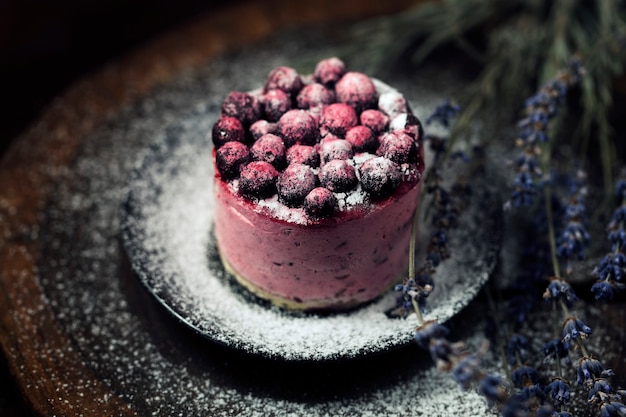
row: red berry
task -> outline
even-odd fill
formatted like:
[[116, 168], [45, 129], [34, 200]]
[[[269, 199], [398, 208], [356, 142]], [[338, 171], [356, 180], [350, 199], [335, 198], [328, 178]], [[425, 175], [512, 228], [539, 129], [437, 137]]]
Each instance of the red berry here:
[[314, 72], [314, 79], [320, 83], [327, 85], [332, 85], [336, 83], [345, 73], [346, 69], [345, 65], [340, 59], [336, 57], [332, 57], [321, 61], [316, 65]]
[[286, 205], [292, 207], [300, 206], [303, 202], [306, 196], [317, 184], [317, 178], [311, 167], [303, 164], [295, 163], [288, 166], [279, 176], [277, 182], [277, 190], [280, 201]]
[[338, 159], [339, 160], [346, 160], [351, 158], [355, 155], [351, 144], [345, 140], [341, 139], [330, 139], [326, 138], [320, 142], [320, 155], [322, 164], [326, 163], [332, 160]]
[[269, 197], [276, 193], [276, 184], [278, 173], [272, 165], [264, 161], [254, 161], [243, 167], [240, 174], [239, 183], [239, 191], [245, 196], [253, 198], [264, 198]]
[[250, 126], [249, 130], [251, 135], [254, 140], [258, 140], [262, 136], [268, 133], [275, 133], [277, 129], [276, 124], [268, 122], [267, 120], [262, 119], [255, 122]]
[[399, 166], [389, 159], [382, 157], [377, 157], [368, 160], [362, 164], [359, 170], [361, 178], [361, 185], [364, 190], [370, 194], [374, 199], [387, 197], [392, 194], [396, 190], [400, 183], [401, 178], [401, 174]]
[[292, 96], [294, 96], [299, 92], [303, 85], [301, 78], [295, 69], [284, 66], [280, 66], [271, 71], [265, 81], [265, 90], [279, 89]]
[[240, 121], [233, 117], [221, 117], [214, 125], [212, 129], [212, 139], [215, 146], [219, 148], [227, 142], [232, 141], [245, 142], [246, 137], [244, 128]]
[[239, 119], [244, 126], [249, 126], [261, 117], [261, 104], [255, 97], [250, 94], [241, 92], [231, 92], [225, 99], [222, 104], [221, 108], [223, 116], [233, 117]]
[[268, 121], [275, 122], [279, 120], [282, 115], [291, 109], [291, 100], [288, 94], [283, 91], [278, 89], [266, 91], [263, 97], [263, 102], [265, 115]]
[[349, 129], [357, 125], [358, 119], [355, 110], [350, 105], [343, 103], [336, 103], [329, 105], [323, 109], [320, 121], [320, 131], [322, 135], [326, 135], [328, 132], [343, 138]]
[[351, 144], [355, 152], [375, 152], [378, 146], [378, 140], [372, 131], [368, 127], [361, 125], [351, 128], [346, 134], [346, 142]]
[[398, 164], [417, 161], [417, 148], [414, 139], [404, 131], [395, 131], [382, 135], [380, 138], [380, 144], [376, 155], [383, 156]]
[[297, 97], [297, 103], [299, 108], [306, 109], [320, 107], [334, 103], [335, 99], [334, 92], [323, 85], [318, 83], [312, 83], [303, 87]]
[[321, 167], [319, 174], [320, 181], [323, 186], [334, 192], [346, 192], [355, 188], [358, 183], [358, 179], [354, 167], [344, 160], [332, 160]]
[[283, 140], [278, 136], [271, 133], [264, 135], [255, 142], [250, 149], [251, 156], [253, 161], [264, 161], [270, 163], [277, 169], [282, 169], [286, 162], [286, 149]]
[[283, 138], [287, 147], [293, 146], [295, 144], [314, 145], [317, 141], [319, 135], [316, 121], [307, 111], [299, 109], [294, 109], [285, 113], [278, 121], [278, 132]]
[[242, 165], [246, 164], [250, 159], [250, 154], [247, 146], [240, 142], [234, 141], [227, 142], [216, 151], [216, 163], [217, 169], [221, 177], [226, 180], [235, 178], [239, 175]]
[[320, 162], [320, 157], [318, 152], [315, 147], [311, 146], [296, 144], [287, 150], [287, 156], [286, 154], [287, 162], [290, 164], [298, 163], [308, 165], [315, 168], [319, 166]]
[[377, 135], [387, 130], [390, 121], [389, 116], [382, 112], [378, 110], [373, 109], [369, 109], [363, 111], [360, 115], [360, 121], [362, 125], [366, 126], [376, 135]]
[[304, 204], [305, 211], [311, 218], [323, 218], [332, 216], [338, 210], [338, 202], [334, 194], [326, 188], [320, 187], [316, 187], [305, 197]]
[[335, 87], [337, 101], [341, 103], [345, 103], [353, 107], [356, 112], [360, 114], [362, 111], [376, 107], [378, 102], [378, 95], [375, 87], [371, 79], [364, 74], [357, 72], [348, 72], [338, 81]]

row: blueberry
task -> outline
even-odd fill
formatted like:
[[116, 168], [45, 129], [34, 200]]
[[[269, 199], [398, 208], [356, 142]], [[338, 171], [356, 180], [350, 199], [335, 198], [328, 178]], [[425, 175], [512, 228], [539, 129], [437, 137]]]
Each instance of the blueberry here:
[[317, 141], [319, 134], [316, 120], [307, 111], [299, 109], [294, 109], [287, 112], [279, 119], [277, 133], [281, 135], [283, 138], [287, 147], [291, 147], [295, 144], [314, 145]]
[[335, 95], [333, 91], [318, 83], [311, 83], [313, 84], [306, 85], [300, 92], [297, 97], [297, 104], [299, 108], [304, 109], [316, 108], [331, 104], [335, 102]]
[[329, 133], [336, 135], [343, 138], [349, 129], [357, 125], [358, 121], [357, 115], [354, 109], [350, 105], [343, 103], [335, 103], [323, 108], [320, 120], [320, 131], [322, 135]]
[[417, 147], [413, 138], [409, 134], [404, 131], [395, 131], [382, 135], [380, 138], [380, 144], [377, 151], [377, 155], [385, 157], [398, 164], [417, 161]]
[[279, 136], [269, 133], [259, 138], [252, 146], [250, 150], [251, 156], [253, 161], [264, 161], [270, 163], [277, 169], [282, 169], [286, 163], [286, 149], [283, 140]]
[[249, 129], [251, 135], [253, 140], [258, 140], [262, 136], [268, 133], [275, 133], [277, 128], [276, 124], [268, 122], [267, 120], [261, 119], [252, 124]]
[[346, 68], [344, 63], [340, 59], [336, 57], [325, 59], [318, 62], [314, 71], [314, 79], [320, 83], [327, 85], [334, 85], [345, 74]]
[[372, 198], [383, 198], [393, 194], [399, 185], [401, 180], [401, 175], [399, 166], [389, 159], [382, 157], [377, 157], [368, 160], [362, 164], [359, 170], [361, 178], [361, 184], [364, 190], [369, 193]]
[[348, 160], [354, 156], [354, 152], [351, 143], [343, 139], [331, 138], [324, 138], [320, 144], [320, 155], [322, 164], [323, 164], [335, 159], [342, 160]]
[[223, 102], [221, 108], [222, 116], [233, 117], [239, 119], [244, 126], [249, 126], [260, 118], [262, 110], [261, 104], [255, 97], [250, 94], [241, 92], [230, 92]]
[[358, 183], [355, 170], [346, 160], [332, 160], [322, 166], [319, 173], [320, 183], [325, 187], [334, 192], [346, 192], [355, 188]]
[[288, 164], [297, 163], [308, 165], [314, 168], [319, 166], [320, 162], [320, 156], [315, 146], [311, 146], [303, 145], [296, 144], [287, 150], [287, 154], [286, 156]]
[[316, 187], [317, 183], [317, 178], [311, 167], [303, 164], [295, 163], [288, 166], [278, 177], [277, 184], [278, 195], [281, 202], [290, 207], [296, 207], [301, 205], [308, 193]]
[[375, 152], [378, 146], [378, 140], [370, 128], [361, 125], [351, 128], [346, 134], [346, 142], [350, 143], [355, 152]]
[[243, 167], [240, 174], [239, 183], [239, 190], [244, 196], [254, 198], [264, 198], [269, 197], [276, 193], [276, 184], [278, 173], [272, 165], [264, 161], [254, 161]]
[[266, 92], [263, 96], [262, 100], [264, 107], [264, 112], [268, 121], [275, 122], [279, 120], [282, 115], [291, 109], [291, 99], [288, 94], [283, 91], [278, 89], [274, 89]]
[[345, 103], [351, 106], [359, 114], [363, 111], [369, 109], [376, 108], [378, 101], [378, 95], [375, 87], [371, 79], [364, 74], [357, 72], [348, 72], [338, 81], [335, 87], [337, 101], [341, 103]]
[[227, 142], [216, 151], [216, 163], [217, 169], [221, 177], [226, 180], [235, 178], [240, 174], [241, 166], [249, 162], [250, 158], [250, 154], [247, 146], [240, 142], [235, 141]]
[[338, 210], [338, 202], [333, 192], [323, 187], [317, 187], [310, 191], [304, 200], [304, 208], [306, 213], [313, 218], [324, 218], [332, 216]]
[[281, 66], [272, 70], [268, 75], [265, 82], [265, 90], [268, 91], [274, 89], [279, 89], [292, 96], [295, 96], [300, 90], [303, 84], [300, 76], [295, 69], [285, 66]]
[[219, 148], [227, 142], [232, 141], [245, 142], [246, 137], [244, 128], [240, 121], [233, 117], [221, 117], [214, 125], [212, 129], [212, 139], [215, 146]]

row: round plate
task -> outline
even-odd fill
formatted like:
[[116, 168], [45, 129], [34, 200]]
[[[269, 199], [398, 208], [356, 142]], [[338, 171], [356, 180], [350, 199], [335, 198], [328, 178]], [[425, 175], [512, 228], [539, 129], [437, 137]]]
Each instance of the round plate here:
[[[379, 352], [410, 343], [417, 322], [414, 314], [407, 319], [389, 318], [385, 312], [394, 306], [398, 294], [391, 291], [372, 303], [350, 312], [322, 316], [281, 310], [255, 298], [243, 289], [224, 271], [218, 256], [212, 232], [214, 217], [213, 169], [210, 140], [206, 135], [217, 115], [196, 114], [169, 127], [161, 141], [152, 147], [131, 177], [128, 197], [121, 213], [124, 243], [133, 268], [140, 280], [161, 304], [184, 323], [210, 339], [243, 351], [274, 358], [309, 361], [350, 358]], [[451, 249], [452, 257], [441, 264], [435, 276], [436, 287], [428, 303], [432, 306], [425, 318], [445, 321], [458, 312], [474, 297], [487, 279], [495, 264], [500, 243], [501, 226], [500, 203], [497, 197], [480, 178], [475, 178], [471, 202], [461, 217], [459, 227], [452, 232]], [[428, 239], [428, 227], [422, 227], [418, 246], [424, 248]], [[419, 106], [413, 106], [423, 120]], [[425, 257], [420, 251], [417, 262]]]

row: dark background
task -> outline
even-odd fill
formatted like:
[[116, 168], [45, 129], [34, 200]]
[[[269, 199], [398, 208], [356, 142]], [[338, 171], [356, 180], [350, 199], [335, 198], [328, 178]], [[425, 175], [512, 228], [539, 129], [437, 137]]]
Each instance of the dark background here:
[[[14, 139], [37, 118], [50, 102], [76, 80], [87, 76], [106, 64], [140, 47], [161, 34], [175, 29], [203, 15], [242, 0], [119, 0], [97, 1], [71, 0], [0, 0], [0, 157]], [[0, 358], [0, 416], [7, 417], [27, 416], [32, 414], [25, 406], [8, 372], [4, 358]]]

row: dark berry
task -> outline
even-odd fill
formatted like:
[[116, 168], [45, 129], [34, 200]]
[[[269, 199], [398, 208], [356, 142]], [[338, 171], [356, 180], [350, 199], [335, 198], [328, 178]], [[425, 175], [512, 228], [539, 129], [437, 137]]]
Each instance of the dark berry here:
[[233, 117], [221, 117], [214, 125], [212, 129], [212, 139], [215, 146], [219, 148], [227, 142], [232, 141], [245, 142], [245, 131], [241, 122], [237, 119]]
[[279, 89], [292, 96], [294, 96], [299, 92], [303, 85], [301, 78], [295, 69], [284, 66], [280, 66], [271, 71], [265, 81], [265, 90], [268, 91], [274, 89]]
[[286, 149], [283, 140], [278, 136], [271, 133], [264, 135], [255, 142], [250, 149], [251, 156], [253, 161], [264, 161], [270, 163], [277, 169], [282, 169], [286, 163]]
[[287, 150], [287, 154], [286, 156], [288, 164], [298, 163], [308, 165], [315, 168], [319, 166], [320, 162], [320, 157], [318, 152], [315, 147], [311, 146], [296, 144]]
[[364, 74], [357, 72], [348, 72], [338, 81], [335, 88], [337, 101], [341, 103], [345, 103], [353, 107], [358, 114], [367, 109], [376, 108], [378, 101], [378, 95], [375, 87], [371, 79]]
[[358, 183], [355, 170], [346, 160], [332, 160], [321, 167], [319, 174], [320, 181], [323, 187], [335, 192], [346, 192], [355, 188]]
[[373, 133], [377, 135], [380, 134], [388, 129], [390, 119], [386, 114], [378, 110], [373, 109], [369, 109], [363, 111], [360, 115], [360, 120], [361, 124], [371, 129]]
[[335, 103], [329, 105], [322, 110], [320, 121], [320, 131], [322, 135], [326, 135], [328, 132], [343, 138], [348, 130], [358, 124], [358, 120], [356, 112], [350, 105], [343, 103]]
[[398, 164], [417, 161], [417, 148], [414, 139], [409, 134], [404, 131], [394, 131], [389, 133], [384, 134], [379, 138], [380, 144], [377, 151], [377, 155], [382, 156]]
[[314, 145], [317, 141], [319, 135], [316, 120], [307, 111], [299, 109], [294, 109], [287, 112], [279, 119], [277, 133], [281, 135], [283, 138], [287, 147], [290, 147], [296, 144], [310, 145]]
[[249, 126], [261, 117], [261, 104], [255, 97], [250, 94], [241, 92], [231, 92], [225, 99], [222, 104], [221, 108], [223, 116], [233, 117], [239, 119], [244, 126]]
[[314, 189], [305, 197], [304, 204], [305, 211], [311, 218], [323, 218], [332, 216], [338, 210], [338, 202], [333, 192], [323, 187], [319, 187]]
[[275, 133], [277, 129], [277, 125], [273, 123], [268, 122], [267, 120], [262, 119], [253, 123], [249, 128], [250, 134], [254, 140], [258, 140], [262, 136], [269, 133]]
[[277, 182], [277, 190], [280, 201], [286, 205], [292, 207], [300, 206], [309, 192], [317, 186], [317, 178], [311, 167], [303, 164], [295, 163], [288, 166], [279, 176]]
[[335, 102], [335, 96], [333, 91], [318, 83], [313, 83], [303, 87], [297, 97], [297, 106], [302, 109], [307, 109], [321, 107]]
[[265, 115], [268, 121], [275, 122], [279, 120], [282, 115], [291, 109], [291, 99], [288, 94], [283, 91], [278, 89], [266, 91], [262, 99], [263, 102]]
[[326, 138], [321, 141], [320, 146], [320, 151], [319, 151], [322, 164], [326, 163], [332, 160], [338, 159], [339, 160], [346, 160], [351, 158], [355, 155], [351, 144], [345, 140], [341, 139], [332, 139]]
[[245, 196], [255, 198], [264, 198], [269, 197], [276, 193], [276, 184], [278, 173], [276, 169], [270, 164], [264, 161], [254, 161], [243, 167], [240, 174], [239, 183], [239, 191]]
[[240, 142], [230, 141], [221, 146], [216, 152], [216, 163], [217, 169], [221, 177], [226, 180], [236, 178], [239, 174], [242, 166], [249, 162], [250, 158], [250, 154], [247, 146]]
[[401, 178], [401, 174], [399, 166], [389, 159], [382, 157], [377, 157], [368, 160], [362, 164], [359, 170], [361, 178], [361, 184], [364, 190], [370, 194], [374, 198], [383, 198], [392, 194], [396, 190], [400, 183]]
[[422, 139], [423, 132], [421, 123], [417, 117], [410, 113], [402, 113], [393, 118], [390, 123], [389, 130], [403, 130], [410, 135], [417, 141]]
[[316, 66], [314, 72], [314, 76], [315, 80], [322, 84], [329, 85], [334, 85], [345, 74], [346, 68], [344, 63], [338, 58], [334, 57], [320, 61]]
[[388, 115], [392, 119], [398, 115], [404, 113], [410, 113], [410, 109], [404, 96], [400, 93], [394, 90], [381, 93], [378, 103], [379, 109]]
[[346, 133], [346, 137], [345, 141], [351, 144], [355, 152], [375, 152], [378, 146], [378, 140], [376, 136], [371, 129], [363, 125], [359, 125], [352, 128]]

